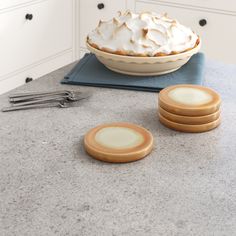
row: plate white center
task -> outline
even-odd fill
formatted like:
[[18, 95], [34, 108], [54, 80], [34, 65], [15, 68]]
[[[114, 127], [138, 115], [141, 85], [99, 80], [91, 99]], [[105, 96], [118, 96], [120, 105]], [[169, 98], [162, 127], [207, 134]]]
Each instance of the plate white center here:
[[96, 133], [95, 138], [96, 142], [103, 146], [110, 148], [119, 149], [133, 148], [141, 144], [144, 140], [143, 136], [138, 132], [132, 129], [124, 127], [107, 127], [100, 130]]
[[183, 87], [181, 88], [176, 88], [170, 91], [168, 94], [169, 97], [176, 102], [181, 103], [187, 105], [202, 105], [208, 103], [213, 99], [211, 95], [205, 91], [200, 89], [194, 88]]

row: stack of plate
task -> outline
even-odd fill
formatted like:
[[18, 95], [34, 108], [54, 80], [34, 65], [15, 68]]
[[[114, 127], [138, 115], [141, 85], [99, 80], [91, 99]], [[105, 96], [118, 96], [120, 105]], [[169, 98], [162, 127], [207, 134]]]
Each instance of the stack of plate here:
[[211, 130], [219, 126], [220, 122], [220, 109], [221, 99], [218, 93], [213, 90], [206, 87], [201, 86], [197, 85], [187, 85], [183, 84], [179, 85], [171, 86], [161, 91], [159, 95], [159, 118], [161, 123], [167, 127], [176, 130], [184, 132], [203, 132]]

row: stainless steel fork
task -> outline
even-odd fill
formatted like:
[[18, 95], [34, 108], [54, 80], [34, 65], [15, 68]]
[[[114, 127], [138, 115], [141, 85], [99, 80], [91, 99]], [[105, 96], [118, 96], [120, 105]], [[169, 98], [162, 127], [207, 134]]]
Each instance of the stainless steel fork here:
[[31, 96], [46, 95], [54, 95], [67, 94], [72, 92], [68, 90], [55, 90], [57, 91], [53, 91], [37, 92], [27, 92], [17, 93], [9, 95], [9, 98], [17, 98]]
[[13, 94], [9, 96], [9, 100], [11, 103], [15, 103], [20, 102], [32, 100], [34, 99], [49, 98], [56, 96], [68, 96], [73, 97], [82, 93], [79, 91], [75, 91], [63, 90], [65, 91], [61, 91], [45, 92], [40, 93], [36, 92], [28, 93], [23, 93]]
[[52, 107], [67, 108], [75, 106], [75, 102], [77, 102], [85, 99], [89, 97], [79, 97], [81, 98], [74, 99], [72, 103], [72, 101], [60, 101], [54, 102], [56, 101], [49, 103], [40, 103], [32, 104], [22, 105], [6, 107], [2, 109], [2, 112], [7, 112], [20, 110], [24, 110], [36, 108], [48, 108]]
[[20, 102], [14, 103], [12, 105], [13, 107], [29, 105], [38, 104], [42, 104], [56, 102], [71, 102], [80, 101], [78, 100], [89, 98], [91, 95], [87, 93], [86, 94], [82, 94], [71, 96], [57, 96], [49, 98], [48, 97], [44, 97], [36, 99], [32, 99]]

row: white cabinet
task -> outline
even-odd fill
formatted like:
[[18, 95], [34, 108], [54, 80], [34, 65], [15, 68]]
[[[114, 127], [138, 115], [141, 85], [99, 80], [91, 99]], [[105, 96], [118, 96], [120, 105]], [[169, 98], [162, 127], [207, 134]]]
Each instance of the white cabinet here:
[[[34, 79], [71, 62], [75, 59], [73, 50], [74, 46], [74, 18], [74, 0], [53, 0], [29, 1], [21, 0], [16, 4], [17, 0], [8, 2], [16, 3], [12, 5], [7, 5], [7, 1], [1, 1], [0, 18], [0, 84], [0, 94], [8, 90], [24, 83], [26, 78], [22, 77], [23, 74]], [[34, 68], [37, 68], [37, 73], [32, 73]]]
[[[202, 51], [205, 52], [206, 56], [215, 59], [229, 63], [236, 63], [235, 55], [236, 53], [236, 48], [234, 45], [236, 41], [236, 27], [233, 26], [236, 25], [236, 2], [235, 0], [228, 1], [228, 4], [223, 3], [223, 1], [216, 1], [210, 0], [206, 1], [199, 1], [193, 0], [189, 1], [185, 0], [152, 1], [151, 1], [136, 1], [135, 8], [136, 12], [147, 11], [155, 11], [161, 13], [167, 12], [169, 16], [175, 18], [183, 24], [190, 27], [201, 36], [203, 42], [202, 47]], [[223, 9], [230, 9], [235, 11], [235, 13], [222, 12], [215, 11], [212, 7], [220, 7]], [[204, 6], [208, 9], [198, 9], [200, 2], [205, 3], [201, 6]], [[171, 3], [182, 3], [180, 4], [172, 5]], [[214, 1], [217, 4], [213, 4]], [[192, 5], [196, 3], [196, 6]], [[189, 5], [182, 5], [187, 4]]]
[[[236, 48], [232, 46], [236, 40], [236, 29], [231, 27], [226, 26], [230, 24], [235, 25], [236, 23], [236, 16], [228, 15], [217, 13], [208, 12], [192, 9], [187, 9], [179, 7], [169, 6], [156, 3], [154, 4], [150, 3], [138, 2], [136, 4], [136, 11], [148, 10], [152, 10], [160, 12], [167, 12], [170, 16], [175, 18], [185, 25], [189, 26], [200, 35], [203, 41], [202, 49], [206, 54], [208, 56], [219, 60], [223, 60], [228, 62], [232, 62], [235, 60]], [[202, 20], [205, 20], [206, 25], [202, 26], [198, 23]]]
[[80, 0], [79, 9], [79, 41], [80, 45], [79, 50], [81, 51], [82, 49], [81, 55], [84, 50], [85, 50], [86, 46], [85, 41], [86, 43], [86, 38], [88, 33], [96, 27], [100, 19], [101, 20], [108, 20], [112, 18], [116, 15], [119, 10], [125, 10], [127, 7], [127, 1], [131, 1], [129, 0], [97, 0]]
[[11, 72], [15, 71], [54, 55], [58, 53], [72, 48], [72, 18], [70, 14], [72, 11], [71, 1], [65, 0], [49, 0], [19, 8], [13, 11], [10, 11], [0, 14], [0, 22], [4, 22], [0, 27], [0, 62], [0, 77], [4, 76]]

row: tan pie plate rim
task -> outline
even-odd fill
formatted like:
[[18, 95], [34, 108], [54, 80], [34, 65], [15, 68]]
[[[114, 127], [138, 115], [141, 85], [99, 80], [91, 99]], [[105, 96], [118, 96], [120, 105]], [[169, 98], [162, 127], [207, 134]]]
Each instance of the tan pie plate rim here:
[[198, 125], [192, 125], [182, 124], [174, 122], [171, 121], [165, 118], [159, 113], [159, 119], [162, 124], [167, 127], [171, 129], [176, 130], [182, 132], [196, 133], [205, 132], [209, 131], [219, 126], [221, 121], [221, 119], [220, 117], [216, 120], [212, 122], [204, 124]]
[[[211, 114], [219, 110], [219, 108], [221, 104], [221, 99], [219, 94], [215, 91], [210, 88], [198, 85], [182, 84], [178, 85], [176, 85], [168, 87], [160, 91], [158, 99], [159, 101], [159, 105], [167, 111], [177, 115], [194, 116], [202, 116]], [[198, 105], [198, 106], [182, 104], [171, 99], [168, 95], [170, 91], [176, 88], [185, 88], [183, 87], [194, 88], [199, 89], [205, 91], [210, 94], [213, 98], [212, 101], [209, 102], [202, 105]]]
[[106, 52], [96, 48], [87, 42], [86, 43], [88, 50], [96, 55], [97, 59], [109, 69], [119, 73], [131, 75], [144, 76], [148, 76], [159, 75], [169, 73], [178, 70], [182, 66], [188, 62], [190, 58], [200, 50], [201, 46], [201, 40], [199, 37], [199, 44], [192, 49], [185, 52], [180, 53], [172, 55], [151, 57], [143, 56], [145, 57], [120, 55]]
[[[140, 126], [131, 123], [123, 122], [115, 122], [113, 123], [109, 123], [100, 125], [95, 127], [88, 131], [84, 138], [84, 146], [87, 153], [92, 157], [98, 160], [107, 162], [116, 163], [123, 163], [135, 161], [139, 160], [145, 157], [152, 151], [153, 145], [153, 137], [151, 132]], [[143, 142], [137, 146], [129, 148], [121, 149], [116, 149], [110, 148], [103, 146], [97, 142], [96, 143], [95, 136], [99, 130], [103, 129], [109, 127], [122, 127], [129, 128], [137, 132], [143, 136]]]
[[212, 122], [216, 120], [220, 117], [221, 111], [219, 110], [211, 114], [203, 116], [189, 116], [177, 115], [169, 112], [160, 106], [159, 105], [158, 111], [162, 116], [170, 121], [177, 123], [192, 125], [197, 125], [204, 124]]

